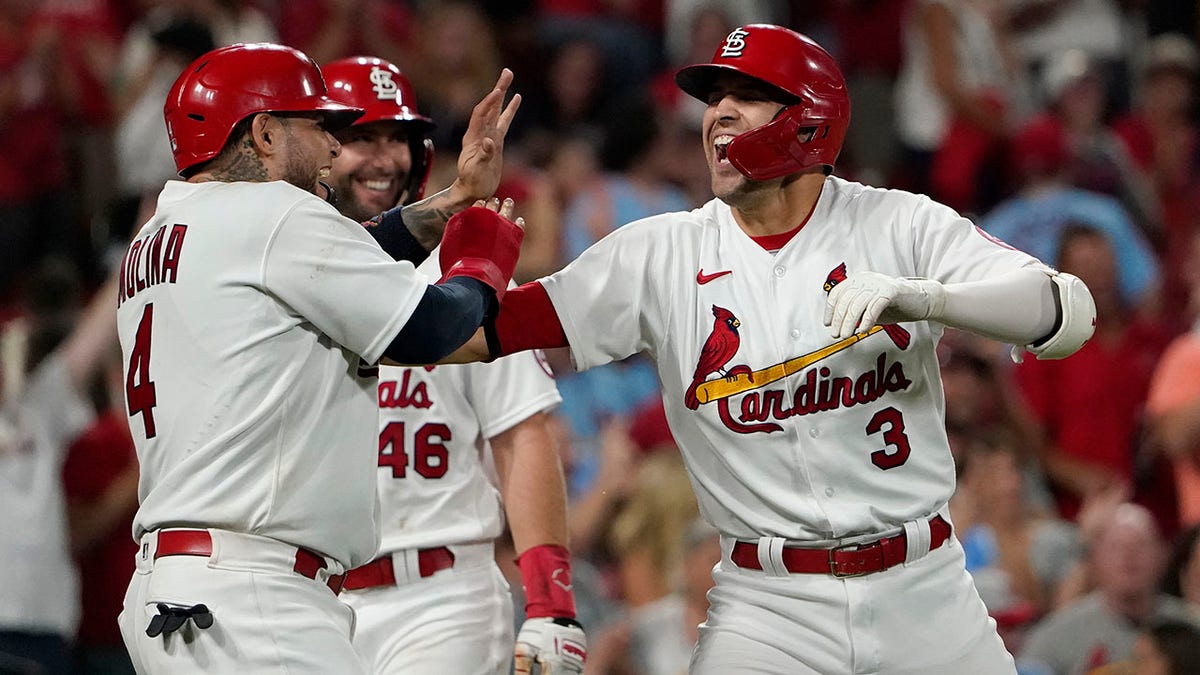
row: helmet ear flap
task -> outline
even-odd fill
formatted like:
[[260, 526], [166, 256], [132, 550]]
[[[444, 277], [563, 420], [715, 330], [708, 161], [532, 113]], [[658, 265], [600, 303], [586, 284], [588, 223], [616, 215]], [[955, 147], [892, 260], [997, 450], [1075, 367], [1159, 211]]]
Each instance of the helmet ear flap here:
[[806, 107], [801, 104], [782, 109], [771, 122], [738, 135], [731, 141], [727, 150], [727, 158], [738, 171], [752, 180], [762, 181], [774, 179], [818, 165], [824, 165], [826, 174], [831, 172], [833, 161], [838, 153], [844, 129], [839, 132], [832, 121], [806, 119]]
[[434, 145], [432, 139], [425, 138], [410, 140], [410, 146], [413, 162], [408, 181], [400, 198], [400, 205], [408, 205], [422, 199], [431, 172], [434, 156]]
[[771, 180], [800, 170], [801, 166], [797, 158], [793, 156], [793, 146], [801, 143], [797, 135], [800, 130], [794, 117], [789, 114], [781, 114], [770, 122], [738, 135], [729, 144], [727, 151], [727, 159], [739, 172], [753, 180], [760, 181]]

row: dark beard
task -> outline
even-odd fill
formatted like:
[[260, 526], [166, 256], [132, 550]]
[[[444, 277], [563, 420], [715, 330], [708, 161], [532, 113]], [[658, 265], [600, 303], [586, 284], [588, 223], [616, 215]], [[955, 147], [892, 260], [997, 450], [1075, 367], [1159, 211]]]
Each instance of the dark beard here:
[[369, 210], [357, 200], [355, 193], [351, 188], [351, 177], [346, 177], [342, 180], [332, 183], [338, 195], [337, 209], [346, 217], [359, 222], [364, 222], [378, 215], [378, 212]]
[[318, 190], [319, 169], [313, 167], [311, 162], [306, 162], [300, 158], [294, 156], [289, 158], [282, 177], [284, 181], [306, 191], [311, 192], [320, 196], [322, 191]]

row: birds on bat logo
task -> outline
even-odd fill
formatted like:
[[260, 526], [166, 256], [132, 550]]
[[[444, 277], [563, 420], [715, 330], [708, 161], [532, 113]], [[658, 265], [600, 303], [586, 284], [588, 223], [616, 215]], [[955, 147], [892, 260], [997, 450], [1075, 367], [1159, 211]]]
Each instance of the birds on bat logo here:
[[712, 373], [719, 373], [728, 379], [743, 373], [749, 375], [753, 381], [752, 371], [748, 366], [742, 365], [726, 370], [726, 366], [736, 354], [740, 346], [740, 320], [728, 309], [713, 304], [712, 313], [715, 318], [712, 330], [704, 343], [692, 381], [685, 393], [685, 404], [689, 409], [696, 410], [700, 404], [696, 394], [697, 389]]
[[[885, 333], [899, 350], [905, 350], [912, 341], [910, 332], [896, 323], [873, 327], [801, 355], [755, 370], [746, 365], [729, 366], [741, 347], [740, 319], [728, 309], [712, 304], [713, 326], [704, 343], [691, 381], [685, 392], [684, 403], [691, 411], [703, 404], [714, 403], [721, 423], [731, 431], [740, 434], [771, 433], [784, 430], [779, 422], [795, 416], [813, 414], [871, 403], [887, 395], [906, 390], [913, 384], [905, 373], [903, 361], [883, 349], [876, 352], [873, 367], [865, 367], [865, 359], [849, 362], [849, 367], [836, 368], [826, 360], [881, 332]], [[822, 285], [826, 295], [849, 278], [847, 266], [843, 261], [830, 271]], [[793, 387], [768, 389], [771, 384], [789, 377], [797, 377]], [[714, 373], [723, 377], [709, 379]]]

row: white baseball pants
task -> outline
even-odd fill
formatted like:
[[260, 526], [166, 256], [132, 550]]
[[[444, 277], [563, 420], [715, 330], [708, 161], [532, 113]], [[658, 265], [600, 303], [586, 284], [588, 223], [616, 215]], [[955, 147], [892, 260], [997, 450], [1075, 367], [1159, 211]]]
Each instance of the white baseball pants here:
[[494, 560], [491, 542], [483, 544], [449, 545], [455, 556], [454, 566], [422, 579], [416, 572], [415, 556], [410, 556], [412, 564], [405, 564], [406, 552], [395, 552], [392, 557], [397, 584], [341, 593], [341, 599], [356, 610], [357, 623], [353, 644], [370, 673], [381, 674], [506, 675], [511, 672], [514, 641], [512, 600], [508, 585]]
[[714, 569], [715, 587], [707, 594], [711, 605], [688, 671], [694, 675], [724, 674], [819, 675], [847, 674], [862, 675], [1015, 675], [1014, 661], [1005, 648], [965, 568], [962, 547], [954, 537], [922, 557], [874, 574], [845, 579], [823, 574], [797, 574], [771, 575], [763, 571], [738, 568], [729, 558], [734, 541], [722, 538], [723, 559]]
[[[123, 638], [138, 674], [217, 673], [283, 673], [320, 675], [366, 673], [350, 643], [354, 627], [354, 613], [324, 584], [327, 574], [324, 570], [316, 581], [293, 571], [297, 548], [268, 538], [210, 529], [213, 550], [211, 556], [173, 555], [154, 560], [157, 532], [145, 535], [137, 557], [137, 567], [127, 591], [119, 623]], [[145, 633], [151, 618], [158, 614], [156, 603], [183, 605], [205, 604], [213, 615], [213, 626], [201, 630], [190, 623], [175, 632], [151, 638]], [[341, 573], [341, 566], [329, 559], [329, 573]]]

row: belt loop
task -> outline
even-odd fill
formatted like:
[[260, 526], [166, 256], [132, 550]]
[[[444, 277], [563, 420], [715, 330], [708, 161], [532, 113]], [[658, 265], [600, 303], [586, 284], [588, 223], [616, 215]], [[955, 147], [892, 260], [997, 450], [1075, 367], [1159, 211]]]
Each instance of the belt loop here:
[[394, 569], [397, 584], [406, 583], [411, 583], [420, 579], [419, 552], [418, 548], [409, 548], [394, 553], [393, 558], [394, 568], [396, 567], [396, 562], [402, 562], [398, 569]]
[[904, 522], [904, 530], [906, 537], [906, 554], [904, 565], [908, 565], [924, 557], [930, 552], [931, 536], [929, 521], [925, 518], [913, 521]]
[[786, 539], [778, 537], [763, 537], [758, 539], [757, 546], [758, 559], [763, 571], [767, 577], [787, 577], [789, 573], [783, 562], [782, 553]]

